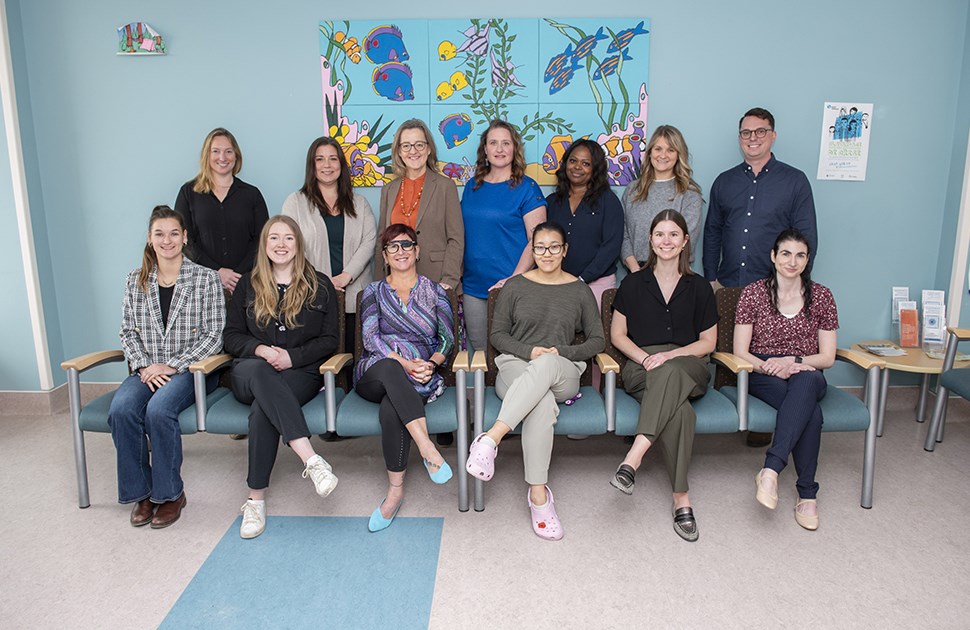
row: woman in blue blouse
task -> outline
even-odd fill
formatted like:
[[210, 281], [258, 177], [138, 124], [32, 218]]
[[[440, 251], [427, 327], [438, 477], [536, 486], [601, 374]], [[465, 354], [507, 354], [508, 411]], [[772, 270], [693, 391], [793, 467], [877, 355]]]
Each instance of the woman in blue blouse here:
[[578, 140], [566, 150], [557, 173], [557, 189], [546, 198], [548, 219], [565, 227], [570, 245], [569, 256], [563, 259], [563, 269], [586, 283], [593, 292], [598, 309], [604, 290], [616, 287], [616, 262], [619, 257], [624, 232], [623, 209], [619, 199], [609, 186], [605, 156], [601, 146], [590, 140]]
[[384, 263], [390, 268], [386, 279], [373, 282], [363, 290], [360, 307], [361, 335], [364, 350], [354, 372], [355, 389], [362, 398], [380, 404], [379, 418], [382, 431], [382, 444], [389, 485], [385, 499], [371, 515], [368, 527], [372, 533], [387, 528], [393, 520], [403, 500], [403, 485], [411, 442], [416, 443], [432, 482], [444, 484], [452, 477], [452, 470], [429, 438], [424, 406], [445, 391], [444, 379], [438, 372], [454, 348], [453, 313], [447, 294], [440, 285], [417, 273], [416, 264], [420, 252], [415, 231], [405, 224], [390, 224], [381, 238]]
[[464, 252], [463, 301], [466, 330], [473, 349], [484, 351], [487, 346], [487, 299], [489, 290], [503, 285], [508, 278], [531, 269], [534, 263], [531, 250], [532, 232], [537, 225], [546, 221], [546, 203], [538, 184], [524, 173], [526, 163], [521, 138], [513, 126], [502, 120], [493, 120], [482, 135], [478, 149], [474, 181], [465, 186], [461, 202], [465, 233], [474, 235], [473, 239], [466, 239]]

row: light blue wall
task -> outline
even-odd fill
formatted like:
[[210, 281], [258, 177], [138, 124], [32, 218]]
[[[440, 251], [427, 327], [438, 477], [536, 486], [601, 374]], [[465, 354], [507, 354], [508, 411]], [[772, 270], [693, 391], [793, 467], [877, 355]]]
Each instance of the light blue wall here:
[[[80, 4], [65, 0], [7, 0], [19, 8], [24, 38], [14, 53], [28, 75], [33, 142], [30, 158], [36, 161], [52, 273], [43, 280], [62, 342], [52, 349], [53, 361], [101, 348], [116, 347], [123, 274], [138, 263], [149, 209], [159, 202], [173, 203], [179, 185], [195, 174], [201, 140], [210, 128], [223, 124], [237, 134], [246, 160], [241, 177], [260, 187], [272, 211], [300, 184], [305, 146], [322, 131], [317, 25], [322, 18], [443, 17], [440, 4], [422, 0], [407, 3], [373, 0], [360, 8], [302, 0], [283, 3], [107, 0]], [[716, 174], [741, 160], [736, 141], [737, 118], [749, 107], [761, 104], [774, 112], [778, 128], [777, 157], [806, 171], [813, 180], [821, 232], [815, 278], [833, 288], [841, 310], [840, 344], [889, 334], [889, 288], [907, 284], [915, 290], [937, 286], [945, 205], [951, 185], [958, 101], [965, 120], [968, 80], [960, 62], [966, 55], [967, 0], [919, 3], [904, 0], [772, 4], [703, 0], [689, 3], [650, 3], [607, 10], [609, 14], [651, 17], [650, 128], [665, 122], [682, 128], [692, 149], [696, 177], [706, 191]], [[863, 183], [815, 182], [822, 107], [824, 100], [875, 102], [868, 180]], [[165, 35], [171, 53], [163, 58], [124, 58], [114, 55], [116, 26], [132, 20], [148, 21]], [[546, 10], [550, 15], [586, 17], [605, 11], [582, 0], [564, 0]], [[536, 17], [522, 2], [498, 1], [487, 5], [491, 15]], [[835, 380], [847, 382], [847, 372], [835, 372]], [[377, 193], [366, 193], [376, 207]]]

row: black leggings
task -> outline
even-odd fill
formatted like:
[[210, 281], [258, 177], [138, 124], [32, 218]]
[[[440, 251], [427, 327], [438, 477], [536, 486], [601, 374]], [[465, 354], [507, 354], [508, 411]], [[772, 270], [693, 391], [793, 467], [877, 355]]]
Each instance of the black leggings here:
[[322, 384], [322, 376], [313, 372], [289, 369], [278, 372], [262, 358], [238, 359], [231, 369], [231, 388], [237, 400], [245, 404], [250, 404], [248, 449], [249, 453], [248, 486], [255, 490], [268, 488], [281, 436], [284, 443], [310, 435], [301, 407], [316, 396]]
[[362, 375], [355, 388], [360, 397], [371, 402], [380, 403], [379, 418], [382, 430], [382, 445], [386, 468], [389, 472], [402, 472], [406, 470], [412, 438], [405, 425], [417, 419], [425, 416], [424, 399], [416, 392], [403, 367], [395, 359], [382, 359], [373, 365]]

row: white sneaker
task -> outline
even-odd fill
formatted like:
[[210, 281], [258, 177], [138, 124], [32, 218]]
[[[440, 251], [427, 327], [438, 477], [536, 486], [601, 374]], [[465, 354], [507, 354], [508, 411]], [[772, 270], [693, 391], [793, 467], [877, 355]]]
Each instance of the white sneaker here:
[[244, 539], [251, 539], [260, 535], [265, 529], [265, 501], [255, 501], [250, 499], [241, 507], [242, 517], [242, 523], [240, 529], [240, 536]]
[[328, 497], [338, 484], [338, 479], [332, 472], [332, 467], [319, 455], [315, 455], [307, 460], [305, 469], [302, 475], [304, 479], [309, 476], [312, 480], [317, 494], [322, 497]]

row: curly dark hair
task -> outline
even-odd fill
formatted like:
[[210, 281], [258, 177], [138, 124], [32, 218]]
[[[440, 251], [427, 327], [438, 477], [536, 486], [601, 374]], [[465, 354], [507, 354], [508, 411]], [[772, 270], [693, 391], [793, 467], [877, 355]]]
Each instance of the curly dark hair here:
[[557, 182], [555, 193], [559, 199], [565, 199], [569, 197], [570, 187], [566, 167], [572, 154], [579, 148], [586, 148], [591, 156], [592, 166], [592, 172], [584, 198], [592, 204], [603, 191], [609, 189], [609, 183], [607, 175], [607, 165], [604, 150], [597, 142], [587, 139], [582, 139], [572, 143], [563, 156], [556, 174]]

